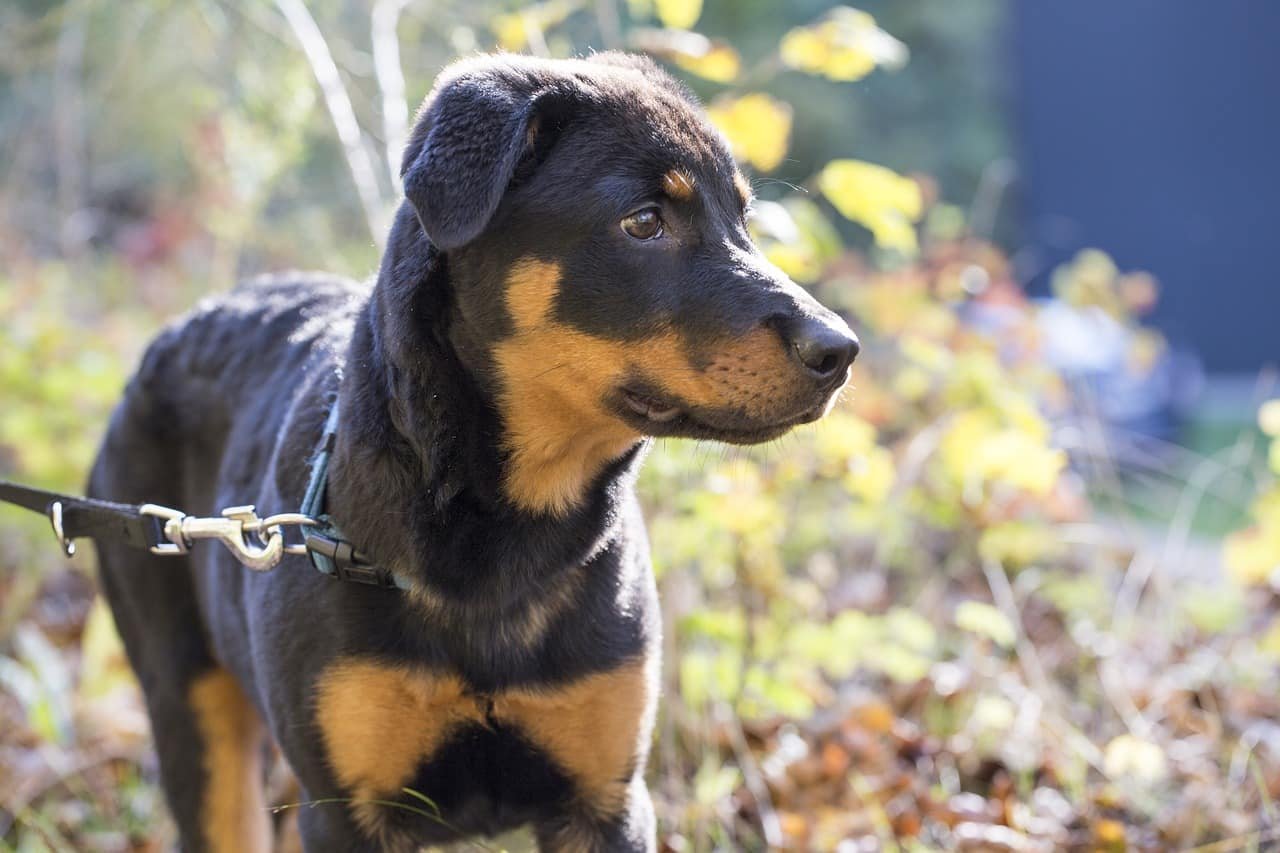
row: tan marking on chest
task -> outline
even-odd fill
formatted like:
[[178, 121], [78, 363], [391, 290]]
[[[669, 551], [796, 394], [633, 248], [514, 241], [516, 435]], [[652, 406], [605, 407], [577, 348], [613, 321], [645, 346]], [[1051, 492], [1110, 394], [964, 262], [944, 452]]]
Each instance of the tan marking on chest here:
[[415, 672], [406, 668], [352, 659], [329, 667], [318, 682], [316, 713], [329, 762], [339, 782], [361, 800], [397, 792], [409, 781], [421, 762], [435, 752], [451, 728], [466, 722], [478, 722], [484, 718], [476, 698], [467, 695], [459, 678]]
[[646, 756], [656, 698], [656, 680], [645, 661], [635, 661], [612, 671], [595, 674], [569, 685], [540, 691], [526, 690], [506, 692], [494, 700], [494, 717], [519, 729], [573, 779], [584, 807], [602, 817], [617, 814], [623, 805], [629, 780]]
[[[396, 797], [460, 724], [489, 725], [482, 698], [466, 693], [462, 681], [455, 676], [349, 658], [327, 669], [318, 681], [316, 712], [328, 761], [339, 782], [359, 801]], [[645, 754], [656, 696], [654, 665], [638, 660], [611, 671], [592, 675], [571, 684], [542, 690], [523, 689], [503, 692], [492, 696], [491, 719], [517, 729], [572, 779], [583, 803], [600, 814], [612, 814], [621, 806], [630, 777]], [[370, 830], [376, 830], [375, 812], [357, 807], [356, 815]]]
[[201, 762], [205, 775], [201, 801], [200, 824], [209, 850], [219, 853], [250, 853], [270, 850], [270, 826], [264, 802], [263, 783], [263, 743], [264, 731], [255, 709], [233, 676], [225, 669], [217, 669], [195, 678], [188, 691], [188, 701], [193, 711], [201, 743]]

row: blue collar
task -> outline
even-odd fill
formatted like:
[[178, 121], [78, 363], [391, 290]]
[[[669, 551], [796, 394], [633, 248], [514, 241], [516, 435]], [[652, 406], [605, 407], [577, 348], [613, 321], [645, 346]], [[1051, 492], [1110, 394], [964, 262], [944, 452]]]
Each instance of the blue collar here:
[[324, 509], [329, 464], [335, 444], [339, 413], [339, 406], [336, 398], [329, 411], [321, 441], [312, 459], [310, 476], [300, 511], [304, 515], [316, 520], [318, 524], [304, 528], [304, 539], [308, 555], [314, 567], [323, 574], [342, 580], [361, 584], [408, 590], [413, 588], [407, 579], [385, 568], [370, 564], [345, 537]]

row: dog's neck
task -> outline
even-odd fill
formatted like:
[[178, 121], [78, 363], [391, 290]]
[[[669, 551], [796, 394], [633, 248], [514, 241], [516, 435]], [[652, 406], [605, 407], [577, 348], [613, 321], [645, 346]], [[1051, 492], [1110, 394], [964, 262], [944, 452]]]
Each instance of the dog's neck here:
[[[372, 294], [357, 318], [340, 390], [341, 416], [328, 490], [329, 510], [356, 546], [378, 561], [451, 601], [482, 597], [514, 602], [530, 594], [530, 585], [543, 588], [555, 573], [576, 568], [609, 543], [618, 522], [620, 504], [630, 499], [639, 448], [608, 465], [571, 513], [555, 517], [530, 513], [511, 505], [502, 490], [508, 459], [492, 390], [451, 334], [453, 287], [446, 258], [431, 246], [407, 203], [398, 213]], [[443, 567], [470, 567], [466, 574], [443, 575]]]

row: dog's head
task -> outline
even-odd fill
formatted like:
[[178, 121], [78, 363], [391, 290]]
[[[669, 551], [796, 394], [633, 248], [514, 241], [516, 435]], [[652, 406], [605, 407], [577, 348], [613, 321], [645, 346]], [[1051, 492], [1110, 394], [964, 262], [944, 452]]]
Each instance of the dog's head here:
[[[517, 56], [481, 57], [457, 63], [442, 75], [419, 115], [402, 168], [406, 196], [431, 242], [442, 251], [455, 289], [454, 337], [492, 382], [514, 464], [508, 490], [518, 503], [558, 512], [570, 507], [581, 482], [644, 436], [681, 436], [744, 443], [764, 442], [823, 414], [846, 381], [859, 344], [848, 327], [765, 259], [746, 233], [751, 192], [723, 140], [688, 93], [650, 61], [629, 55], [601, 54], [586, 60], [540, 60]], [[557, 475], [567, 453], [577, 476]]]

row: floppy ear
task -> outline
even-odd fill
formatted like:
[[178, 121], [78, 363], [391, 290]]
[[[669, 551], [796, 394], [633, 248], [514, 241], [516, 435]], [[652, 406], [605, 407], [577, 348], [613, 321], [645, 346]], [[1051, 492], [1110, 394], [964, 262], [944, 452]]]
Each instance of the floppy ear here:
[[509, 59], [464, 63], [454, 73], [441, 81], [424, 104], [406, 150], [401, 172], [406, 196], [432, 243], [446, 251], [468, 243], [484, 231], [526, 152], [531, 151], [539, 128], [538, 116], [541, 108], [566, 82]]

